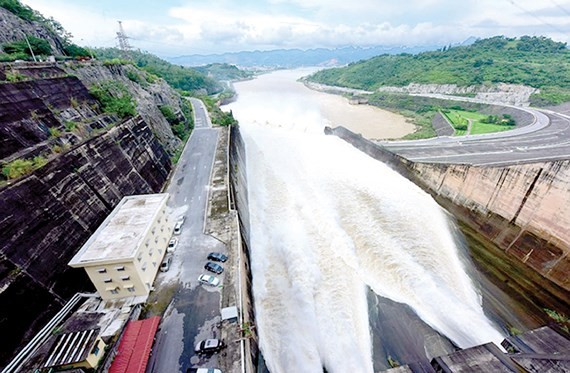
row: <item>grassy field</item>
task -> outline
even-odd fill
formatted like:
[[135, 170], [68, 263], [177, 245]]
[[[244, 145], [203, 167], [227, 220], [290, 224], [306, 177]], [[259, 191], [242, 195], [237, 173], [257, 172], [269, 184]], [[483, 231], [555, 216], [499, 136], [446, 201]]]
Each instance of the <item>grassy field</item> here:
[[442, 112], [450, 122], [456, 131], [455, 135], [458, 136], [466, 135], [469, 123], [471, 120], [472, 125], [470, 134], [481, 134], [505, 131], [514, 128], [511, 126], [494, 124], [490, 123], [486, 123], [482, 122], [489, 116], [481, 113], [459, 110], [446, 110]]

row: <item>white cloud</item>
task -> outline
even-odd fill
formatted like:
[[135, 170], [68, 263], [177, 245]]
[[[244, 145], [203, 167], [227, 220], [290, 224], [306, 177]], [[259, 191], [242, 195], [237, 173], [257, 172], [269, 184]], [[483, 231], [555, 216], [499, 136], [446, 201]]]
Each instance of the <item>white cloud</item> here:
[[[525, 34], [551, 36], [558, 40], [570, 41], [570, 18], [559, 7], [570, 11], [570, 0], [539, 2], [532, 0], [466, 0], [461, 2], [448, 0], [411, 0], [405, 3], [400, 0], [293, 0], [241, 1], [219, 0], [215, 2], [202, 0], [188, 0], [184, 5], [168, 7], [168, 1], [159, 7], [157, 17], [139, 12], [133, 7], [123, 9], [123, 13], [130, 16], [122, 22], [134, 46], [161, 54], [218, 53], [228, 51], [263, 49], [331, 47], [350, 45], [412, 45], [431, 44], [442, 45], [461, 41], [471, 36], [486, 37], [496, 35], [518, 36]], [[97, 46], [112, 46], [118, 26], [115, 19], [103, 10], [95, 11], [97, 4], [83, 0], [75, 2], [68, 0], [23, 0], [43, 13], [57, 19], [76, 36], [76, 41], [83, 39], [85, 44]]]

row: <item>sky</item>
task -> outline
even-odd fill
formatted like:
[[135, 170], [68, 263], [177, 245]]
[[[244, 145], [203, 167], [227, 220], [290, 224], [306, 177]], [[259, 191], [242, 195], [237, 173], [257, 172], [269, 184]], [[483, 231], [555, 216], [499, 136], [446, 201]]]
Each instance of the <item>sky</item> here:
[[524, 35], [547, 36], [570, 44], [570, 0], [324, 0], [72, 0], [20, 0], [25, 4], [58, 21], [74, 36], [73, 41], [80, 45], [92, 47], [111, 47], [117, 45], [116, 36], [120, 21], [132, 47], [166, 57], [194, 54], [212, 54], [240, 51], [284, 49], [336, 48], [347, 46], [442, 46], [461, 42], [471, 37], [484, 37], [503, 35], [511, 37]]

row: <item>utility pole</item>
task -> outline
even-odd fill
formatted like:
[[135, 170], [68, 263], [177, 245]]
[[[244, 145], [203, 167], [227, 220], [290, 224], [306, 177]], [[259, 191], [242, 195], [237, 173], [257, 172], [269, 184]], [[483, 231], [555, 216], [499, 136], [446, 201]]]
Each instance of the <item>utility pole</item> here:
[[118, 21], [119, 25], [119, 30], [117, 33], [117, 38], [119, 46], [119, 48], [122, 52], [123, 58], [127, 59], [131, 59], [129, 53], [132, 47], [130, 45], [128, 40], [129, 38], [126, 34], [122, 26], [122, 21]]
[[28, 47], [30, 51], [32, 57], [35, 63], [36, 62], [37, 62], [35, 55], [32, 48], [26, 35], [24, 33], [24, 37], [26, 41]]

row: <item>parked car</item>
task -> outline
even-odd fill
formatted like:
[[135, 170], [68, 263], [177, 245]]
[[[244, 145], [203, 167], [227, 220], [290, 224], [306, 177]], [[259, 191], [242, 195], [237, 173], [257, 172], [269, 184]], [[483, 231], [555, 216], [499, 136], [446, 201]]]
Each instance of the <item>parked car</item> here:
[[169, 253], [174, 251], [178, 244], [178, 239], [174, 238], [172, 238], [169, 242], [168, 246], [167, 247], [167, 252], [169, 252]]
[[222, 273], [224, 269], [221, 265], [211, 262], [207, 262], [205, 266], [203, 267], [207, 270], [213, 272], [217, 274], [221, 274]]
[[172, 256], [166, 256], [160, 266], [160, 271], [162, 272], [166, 272], [169, 270], [172, 260]]
[[179, 221], [177, 222], [176, 223], [174, 227], [174, 233], [175, 235], [179, 235], [181, 232], [181, 230], [183, 223]]
[[199, 342], [195, 347], [195, 352], [199, 354], [215, 353], [216, 352], [220, 351], [224, 346], [223, 342], [221, 340], [217, 339], [207, 339]]
[[215, 368], [198, 368], [196, 371], [196, 373], [221, 373], [223, 372], [219, 369]]
[[213, 252], [209, 254], [207, 258], [209, 260], [220, 262], [226, 262], [228, 258], [227, 256], [221, 253], [215, 252]]
[[198, 281], [203, 284], [211, 286], [218, 286], [220, 282], [220, 280], [219, 279], [212, 275], [206, 275], [204, 274], [199, 276]]

